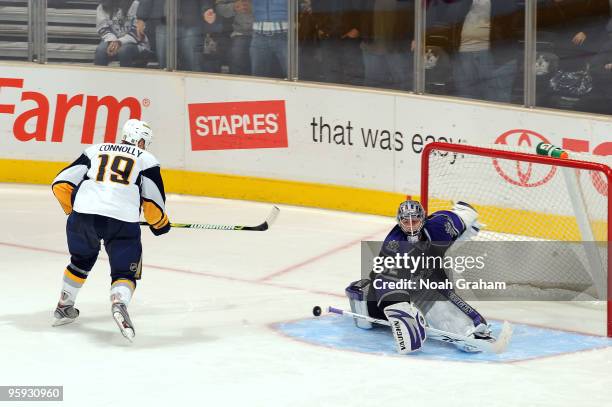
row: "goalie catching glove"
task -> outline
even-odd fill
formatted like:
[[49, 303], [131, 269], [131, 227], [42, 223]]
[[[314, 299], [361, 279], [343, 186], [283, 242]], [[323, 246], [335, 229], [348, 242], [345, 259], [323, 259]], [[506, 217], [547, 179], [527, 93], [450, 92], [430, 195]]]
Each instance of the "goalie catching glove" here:
[[[472, 206], [467, 203], [460, 201], [456, 202], [451, 211], [457, 215], [461, 220], [465, 227], [464, 231], [455, 242], [460, 242], [464, 241], [469, 240], [477, 235], [480, 231], [483, 226], [478, 221], [478, 213]], [[459, 245], [455, 244], [456, 249]]]

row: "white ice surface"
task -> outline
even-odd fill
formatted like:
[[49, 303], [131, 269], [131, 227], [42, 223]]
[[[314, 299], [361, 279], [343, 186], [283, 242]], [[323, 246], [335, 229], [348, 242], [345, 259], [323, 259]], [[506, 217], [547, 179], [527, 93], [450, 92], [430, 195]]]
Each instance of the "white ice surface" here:
[[[420, 406], [612, 406], [612, 348], [510, 364], [476, 364], [378, 356], [337, 350], [306, 344], [283, 336], [269, 327], [271, 323], [308, 317], [314, 304], [347, 307], [342, 292], [349, 281], [359, 278], [359, 240], [382, 239], [394, 219], [284, 206], [276, 224], [267, 232], [177, 230], [158, 238], [143, 229], [144, 270], [130, 310], [137, 334], [135, 344], [126, 343], [111, 320], [108, 299], [110, 279], [106, 255], [102, 253], [78, 299], [81, 315], [75, 324], [51, 328], [52, 312], [59, 296], [62, 273], [68, 261], [65, 233], [65, 218], [49, 187], [25, 186], [0, 184], [0, 286], [3, 292], [0, 315], [0, 385], [64, 385], [64, 402], [44, 405], [81, 406]], [[601, 334], [604, 329], [603, 313], [589, 307], [563, 306], [545, 303], [482, 303], [478, 307], [486, 317], [522, 321]], [[181, 222], [256, 224], [268, 215], [270, 204], [169, 195], [168, 208], [172, 221]]]

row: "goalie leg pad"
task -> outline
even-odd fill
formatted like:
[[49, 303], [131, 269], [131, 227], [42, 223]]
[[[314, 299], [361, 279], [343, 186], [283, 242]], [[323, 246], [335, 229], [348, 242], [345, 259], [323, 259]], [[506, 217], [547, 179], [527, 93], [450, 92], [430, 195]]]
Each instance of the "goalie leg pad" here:
[[[488, 341], [492, 343], [495, 339], [487, 322], [477, 311], [462, 300], [453, 291], [446, 294], [453, 294], [449, 297], [449, 301], [435, 301], [432, 306], [425, 314], [430, 327], [451, 333]], [[477, 352], [480, 351], [462, 342], [455, 342], [452, 344], [462, 351], [467, 352]]]
[[423, 345], [427, 338], [425, 329], [426, 323], [422, 313], [417, 307], [407, 302], [402, 302], [385, 307], [384, 312], [391, 325], [391, 329], [395, 340], [398, 353], [403, 354], [407, 354], [419, 350]]

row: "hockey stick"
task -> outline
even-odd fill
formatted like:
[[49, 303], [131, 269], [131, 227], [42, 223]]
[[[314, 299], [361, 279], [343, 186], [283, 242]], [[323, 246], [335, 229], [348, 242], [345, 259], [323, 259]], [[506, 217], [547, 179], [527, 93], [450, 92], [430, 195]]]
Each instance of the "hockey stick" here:
[[[476, 351], [481, 351], [493, 353], [501, 353], [505, 351], [508, 345], [512, 335], [512, 326], [506, 321], [504, 321], [501, 332], [495, 342], [489, 342], [457, 334], [444, 331], [429, 327], [425, 327], [428, 337], [432, 339], [449, 343], [458, 343], [468, 347]], [[386, 320], [378, 319], [363, 315], [347, 311], [329, 306], [328, 312], [352, 318], [361, 319], [369, 322], [387, 326], [391, 324]]]
[[[239, 231], [265, 231], [269, 229], [276, 219], [280, 211], [279, 207], [273, 206], [272, 210], [264, 222], [256, 226], [231, 225], [209, 224], [180, 223], [170, 223], [171, 227], [176, 228], [188, 228], [197, 229], [217, 230], [232, 231], [232, 230]], [[145, 226], [150, 225], [146, 222], [139, 222], [140, 225]]]

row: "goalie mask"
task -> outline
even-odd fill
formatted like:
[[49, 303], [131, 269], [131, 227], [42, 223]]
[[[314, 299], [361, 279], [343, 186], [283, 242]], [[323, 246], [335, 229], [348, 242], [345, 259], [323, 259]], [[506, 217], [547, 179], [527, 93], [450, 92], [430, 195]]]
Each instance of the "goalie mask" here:
[[123, 141], [136, 146], [142, 149], [147, 150], [152, 141], [153, 135], [152, 129], [146, 122], [135, 119], [130, 119], [124, 124], [121, 135]]
[[403, 232], [409, 236], [418, 236], [424, 226], [425, 220], [425, 211], [418, 201], [409, 200], [401, 203], [398, 209], [397, 218], [398, 225], [399, 225]]

